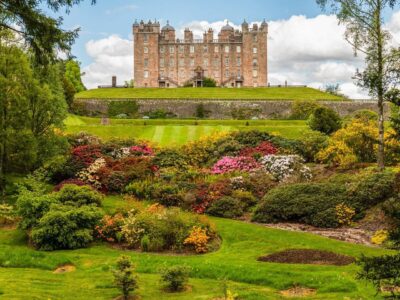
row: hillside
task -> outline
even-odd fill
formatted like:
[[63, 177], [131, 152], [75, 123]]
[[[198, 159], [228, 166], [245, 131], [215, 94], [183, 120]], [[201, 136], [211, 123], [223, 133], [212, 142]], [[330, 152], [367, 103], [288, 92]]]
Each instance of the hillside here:
[[232, 100], [284, 100], [288, 101], [295, 100], [320, 100], [339, 101], [344, 99], [321, 91], [316, 89], [304, 87], [294, 87], [284, 88], [272, 87], [270, 88], [242, 88], [238, 89], [224, 88], [178, 88], [174, 89], [152, 88], [117, 88], [97, 89], [89, 90], [79, 93], [74, 97], [77, 99], [126, 99], [209, 99]]

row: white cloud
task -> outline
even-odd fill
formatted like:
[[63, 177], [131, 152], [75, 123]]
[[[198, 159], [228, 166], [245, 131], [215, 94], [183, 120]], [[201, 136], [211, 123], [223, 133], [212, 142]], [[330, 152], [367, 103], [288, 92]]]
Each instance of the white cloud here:
[[[308, 18], [304, 16], [294, 16], [287, 20], [281, 20], [269, 22], [269, 80], [271, 84], [282, 84], [286, 81], [290, 84], [303, 84], [318, 88], [322, 88], [329, 84], [340, 84], [342, 92], [353, 98], [366, 98], [367, 94], [354, 84], [353, 77], [357, 69], [363, 69], [363, 57], [355, 57], [352, 47], [344, 40], [345, 27], [339, 26], [336, 16], [320, 15], [314, 18]], [[104, 39], [88, 42], [86, 46], [87, 53], [93, 58], [94, 62], [83, 70], [87, 73], [85, 81], [88, 87], [92, 87], [109, 82], [112, 74], [118, 75], [119, 81], [128, 80], [132, 77], [133, 69], [132, 63], [133, 59], [132, 41], [113, 35]], [[189, 28], [194, 32], [195, 38], [202, 38], [204, 32], [210, 28], [214, 29], [215, 39], [220, 29], [226, 24], [226, 20], [211, 23], [206, 21], [194, 21], [177, 28], [177, 37], [182, 39], [185, 28]], [[386, 26], [390, 31], [394, 39], [400, 43], [400, 12], [396, 12]], [[229, 24], [236, 29], [241, 29], [240, 24]]]
[[133, 67], [133, 42], [127, 39], [123, 39], [117, 35], [112, 35], [106, 38], [94, 41], [93, 39], [86, 44], [86, 51], [93, 60], [91, 64], [83, 68], [83, 71], [87, 74], [82, 78], [87, 88], [94, 88], [100, 85], [111, 84], [111, 76], [116, 75], [119, 84], [123, 84], [123, 82], [132, 79]]

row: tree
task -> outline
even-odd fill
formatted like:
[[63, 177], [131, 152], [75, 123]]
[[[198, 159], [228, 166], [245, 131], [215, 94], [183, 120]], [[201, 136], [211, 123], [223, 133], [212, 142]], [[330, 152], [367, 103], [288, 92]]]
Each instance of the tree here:
[[377, 98], [377, 102], [379, 114], [379, 120], [378, 124], [379, 132], [379, 148], [377, 157], [378, 167], [383, 170], [385, 166], [384, 159], [384, 103], [387, 98], [387, 94], [394, 86], [400, 82], [399, 62], [400, 58], [400, 52], [390, 46], [390, 34], [384, 27], [383, 13], [388, 9], [394, 9], [400, 2], [400, 0], [316, 0], [319, 5], [323, 8], [330, 7], [337, 15], [341, 23], [346, 25], [345, 39], [354, 47], [355, 54], [360, 53], [365, 54], [366, 69], [362, 72], [357, 72], [356, 77], [358, 85], [368, 90], [370, 96]]
[[335, 132], [341, 128], [341, 121], [340, 117], [336, 112], [329, 108], [323, 107], [317, 107], [314, 111], [310, 117], [308, 122], [309, 126], [312, 130], [319, 131], [329, 135]]
[[211, 78], [206, 77], [206, 78], [203, 79], [203, 87], [216, 87], [217, 84], [215, 80]]
[[77, 61], [70, 59], [65, 64], [65, 77], [73, 86], [76, 92], [78, 93], [85, 90], [86, 89], [82, 82], [80, 65]]
[[134, 275], [134, 269], [131, 261], [128, 256], [121, 256], [117, 262], [117, 267], [114, 271], [114, 281], [116, 285], [121, 291], [123, 295], [123, 299], [128, 300], [130, 292], [131, 292], [138, 288], [137, 279]]
[[[46, 15], [43, 11], [43, 5], [47, 5], [48, 8], [54, 12], [58, 12], [64, 8], [67, 13], [73, 5], [78, 4], [84, 0], [32, 0], [28, 1], [4, 0], [0, 0], [0, 30], [8, 29], [21, 36], [34, 53], [36, 58], [42, 63], [46, 63], [52, 60], [56, 57], [56, 49], [65, 52], [69, 52], [72, 44], [77, 36], [79, 29], [68, 31], [61, 29], [62, 22], [62, 18], [55, 19]], [[97, 0], [91, 0], [93, 5]]]

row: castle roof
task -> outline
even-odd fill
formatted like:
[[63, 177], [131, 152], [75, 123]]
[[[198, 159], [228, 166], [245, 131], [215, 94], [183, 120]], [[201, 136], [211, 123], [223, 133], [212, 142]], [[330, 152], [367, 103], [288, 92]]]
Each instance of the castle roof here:
[[133, 26], [134, 27], [138, 27], [139, 25], [138, 21], [137, 20], [136, 18], [134, 23]]
[[167, 21], [167, 25], [165, 25], [162, 29], [162, 31], [175, 31], [174, 27], [172, 27], [169, 23], [169, 21]]
[[221, 31], [234, 31], [234, 29], [231, 25], [230, 27], [228, 20], [226, 25], [222, 27]]

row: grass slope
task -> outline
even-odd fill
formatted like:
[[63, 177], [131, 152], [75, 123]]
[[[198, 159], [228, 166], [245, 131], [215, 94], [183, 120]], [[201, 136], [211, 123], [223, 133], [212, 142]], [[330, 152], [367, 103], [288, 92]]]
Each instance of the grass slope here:
[[[25, 235], [22, 231], [0, 229], [0, 289], [1, 299], [101, 299], [108, 300], [118, 296], [118, 291], [113, 287], [111, 271], [118, 256], [122, 254], [129, 255], [135, 263], [140, 281], [139, 295], [144, 299], [214, 299], [222, 296], [221, 279], [226, 278], [231, 291], [240, 295], [241, 299], [282, 299], [278, 291], [290, 288], [296, 284], [306, 287], [317, 289], [317, 294], [306, 299], [382, 299], [378, 297], [374, 298], [375, 292], [369, 284], [355, 280], [357, 266], [351, 265], [345, 267], [300, 265], [287, 265], [271, 263], [263, 263], [256, 261], [259, 256], [293, 248], [302, 248], [326, 250], [356, 257], [362, 255], [383, 255], [389, 251], [350, 244], [308, 234], [269, 229], [259, 225], [214, 218], [217, 229], [223, 241], [221, 248], [216, 252], [198, 256], [184, 256], [142, 253], [133, 251], [121, 251], [104, 244], [97, 244], [87, 249], [71, 251], [39, 252], [28, 247]], [[161, 290], [158, 274], [160, 267], [186, 263], [192, 268], [190, 283], [192, 290], [179, 294], [169, 294]], [[114, 211], [119, 207], [125, 207], [129, 204], [117, 196], [106, 198], [104, 205], [106, 211]], [[52, 270], [65, 263], [75, 264], [76, 272], [61, 274], [53, 274]]]
[[132, 120], [110, 119], [110, 125], [105, 126], [100, 124], [101, 120], [97, 118], [82, 117], [70, 115], [65, 122], [67, 133], [78, 133], [84, 131], [95, 135], [106, 140], [117, 137], [120, 138], [135, 138], [143, 140], [147, 140], [162, 146], [178, 146], [186, 143], [217, 132], [227, 132], [235, 130], [250, 130], [255, 129], [281, 135], [288, 138], [300, 138], [308, 129], [305, 121], [281, 120], [240, 121], [232, 120], [201, 120], [197, 121], [193, 120]]
[[329, 100], [331, 101], [342, 100], [342, 98], [312, 88], [302, 87], [298, 87], [280, 88], [272, 87], [270, 88], [242, 88], [238, 89], [224, 88], [177, 88], [173, 89], [163, 88], [118, 88], [96, 89], [84, 91], [75, 96], [76, 99], [114, 99], [118, 98], [129, 99], [210, 99], [233, 100]]

